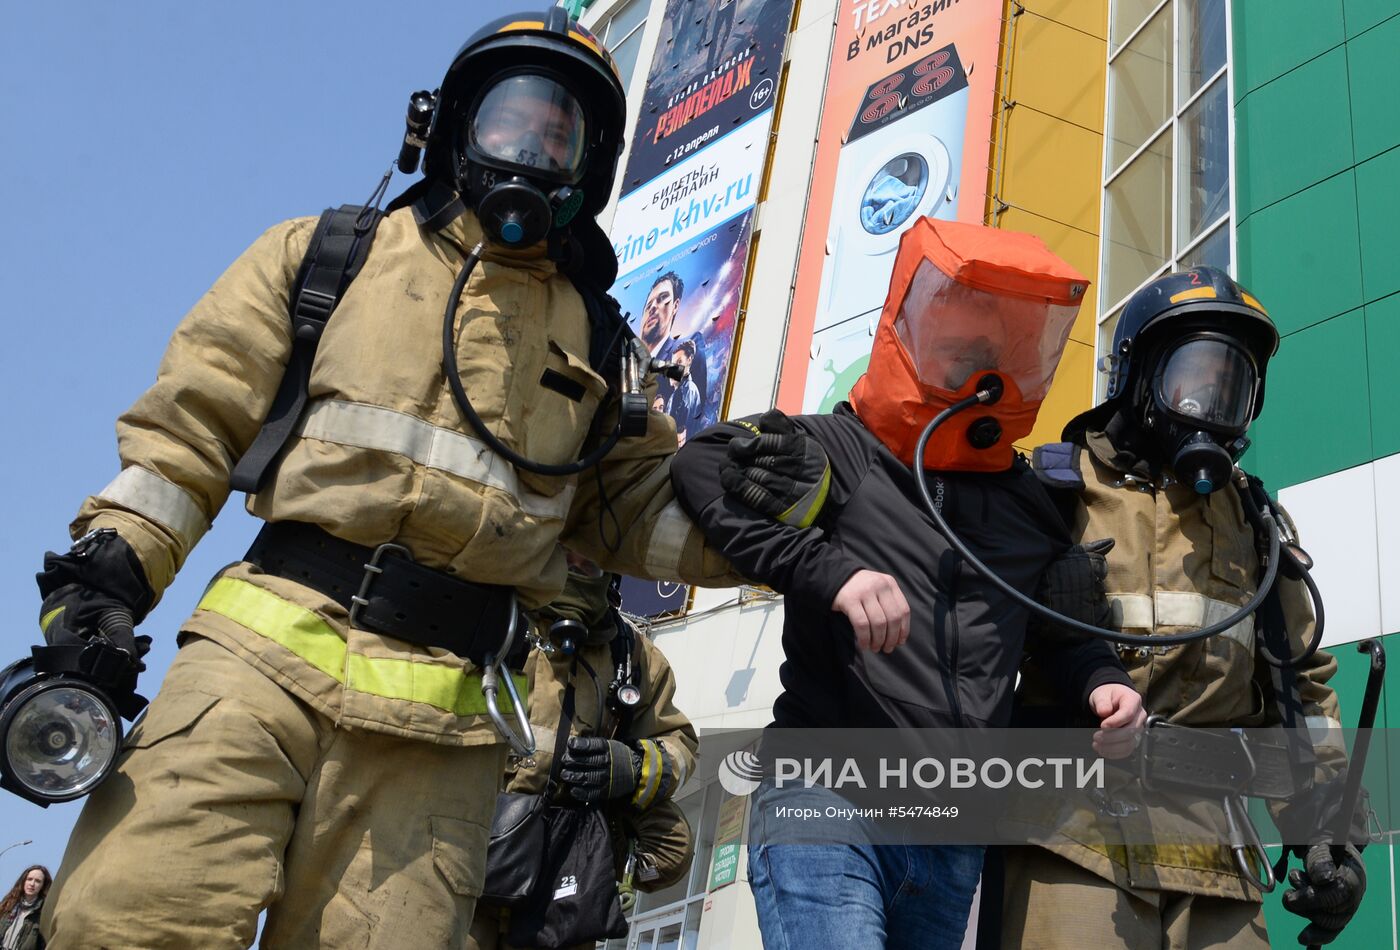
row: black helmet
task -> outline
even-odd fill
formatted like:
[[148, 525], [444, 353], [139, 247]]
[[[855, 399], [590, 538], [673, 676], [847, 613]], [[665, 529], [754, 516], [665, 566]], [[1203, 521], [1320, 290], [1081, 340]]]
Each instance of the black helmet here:
[[1103, 359], [1109, 376], [1106, 403], [1136, 398], [1137, 391], [1153, 373], [1164, 346], [1193, 333], [1216, 333], [1239, 342], [1252, 358], [1257, 379], [1250, 418], [1256, 418], [1263, 405], [1266, 364], [1278, 348], [1279, 334], [1260, 302], [1224, 272], [1213, 267], [1203, 266], [1162, 276], [1142, 287], [1127, 302], [1116, 326], [1111, 351]]
[[[580, 209], [593, 216], [604, 207], [609, 198], [622, 145], [626, 114], [625, 98], [619, 72], [609, 53], [589, 31], [572, 21], [564, 7], [552, 7], [541, 13], [503, 16], [482, 28], [460, 49], [446, 73], [437, 95], [433, 118], [425, 139], [424, 174], [457, 187], [459, 173], [455, 153], [465, 145], [466, 121], [498, 81], [514, 76], [544, 76], [554, 79], [583, 110], [584, 142], [577, 181], [559, 181], [582, 191]], [[524, 174], [539, 174], [539, 168], [521, 169]]]

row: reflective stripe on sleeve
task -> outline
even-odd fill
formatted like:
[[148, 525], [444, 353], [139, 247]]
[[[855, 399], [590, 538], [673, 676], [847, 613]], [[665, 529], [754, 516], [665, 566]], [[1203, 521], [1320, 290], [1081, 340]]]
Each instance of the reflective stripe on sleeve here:
[[546, 496], [523, 490], [514, 467], [497, 455], [484, 443], [449, 429], [436, 426], [403, 412], [349, 401], [327, 399], [317, 401], [310, 407], [300, 427], [302, 437], [354, 447], [403, 455], [424, 466], [440, 470], [504, 492], [512, 497], [526, 513], [536, 517], [562, 520], [568, 511], [577, 486], [573, 477], [557, 495]]
[[[1113, 593], [1108, 595], [1114, 625], [1127, 632], [1148, 633], [1160, 627], [1175, 627], [1198, 628], [1218, 622], [1238, 611], [1240, 606], [1209, 598], [1194, 592], [1167, 591], [1159, 590], [1154, 595]], [[1236, 642], [1248, 652], [1254, 649], [1254, 618], [1250, 616], [1224, 631], [1221, 635]]]
[[632, 795], [632, 804], [641, 809], [646, 809], [654, 803], [660, 787], [663, 764], [658, 745], [654, 740], [644, 739], [638, 743], [642, 754], [642, 765], [637, 788]]
[[[210, 586], [196, 608], [221, 615], [278, 644], [349, 689], [388, 699], [424, 703], [463, 717], [487, 713], [479, 672], [467, 673], [446, 665], [407, 658], [372, 658], [348, 652], [345, 641], [321, 616], [248, 582], [234, 578], [221, 577]], [[502, 712], [514, 710], [507, 693], [502, 690], [498, 701]], [[515, 674], [518, 690], [523, 697], [528, 689], [524, 675]]]
[[99, 493], [97, 497], [120, 506], [159, 524], [173, 532], [187, 549], [191, 549], [208, 530], [210, 525], [199, 505], [192, 496], [178, 485], [140, 466], [132, 465], [123, 469], [119, 475]]

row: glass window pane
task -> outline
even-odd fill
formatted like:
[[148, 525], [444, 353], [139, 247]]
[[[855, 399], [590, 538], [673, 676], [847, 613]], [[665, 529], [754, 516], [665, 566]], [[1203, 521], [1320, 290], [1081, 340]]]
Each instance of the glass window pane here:
[[687, 907], [682, 938], [682, 950], [697, 950], [699, 939], [700, 923], [703, 901], [696, 900]]
[[1110, 51], [1116, 51], [1157, 5], [1160, 0], [1111, 0]]
[[610, 18], [604, 42], [611, 51], [615, 51], [615, 46], [628, 37], [632, 30], [644, 22], [650, 0], [633, 0]]
[[624, 91], [629, 86], [637, 61], [644, 30], [638, 29], [625, 39], [617, 46], [610, 49], [621, 75]]
[[713, 782], [707, 789], [705, 807], [699, 824], [694, 826], [696, 843], [694, 864], [692, 870], [691, 894], [705, 893], [708, 889], [713, 848], [717, 830], [717, 823], [720, 800], [724, 797], [722, 788]]
[[1198, 245], [1178, 263], [1177, 270], [1183, 270], [1200, 265], [1211, 266], [1227, 272], [1231, 272], [1230, 231], [1230, 222], [1226, 221]]
[[1178, 248], [1183, 248], [1230, 209], [1230, 180], [1227, 84], [1223, 76], [1183, 114], [1181, 126], [1181, 143], [1184, 153], [1179, 164], [1178, 195]]
[[1172, 112], [1172, 27], [1170, 4], [1159, 12], [1110, 65], [1108, 81], [1108, 138], [1106, 172], [1111, 172], [1121, 165], [1169, 119]]
[[675, 923], [662, 928], [658, 933], [655, 945], [655, 950], [679, 950], [682, 923]]
[[1181, 16], [1179, 101], [1184, 103], [1226, 62], [1226, 41], [1225, 0], [1182, 0]]
[[1171, 133], [1168, 129], [1146, 149], [1110, 184], [1105, 193], [1106, 218], [1103, 277], [1100, 293], [1100, 308], [1112, 306], [1172, 257], [1171, 232], [1171, 187], [1172, 165]]

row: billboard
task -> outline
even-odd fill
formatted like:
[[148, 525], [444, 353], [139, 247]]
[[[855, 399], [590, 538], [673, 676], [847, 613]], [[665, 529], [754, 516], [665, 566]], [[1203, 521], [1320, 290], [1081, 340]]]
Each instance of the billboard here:
[[772, 108], [794, 0], [668, 0], [620, 191], [623, 197], [709, 144]]
[[865, 369], [901, 235], [921, 216], [980, 223], [984, 213], [1002, 6], [1001, 0], [939, 0], [927, 3], [887, 0], [841, 0], [801, 248], [788, 339], [779, 386], [779, 406], [790, 412], [829, 412]]
[[[750, 243], [753, 212], [763, 175], [780, 68], [794, 0], [668, 0], [657, 52], [652, 64], [610, 234], [622, 275], [610, 291], [653, 357], [673, 365], [672, 376], [660, 376], [653, 408], [673, 418], [680, 441], [719, 420], [729, 376]], [[687, 587], [625, 578], [622, 589], [624, 610], [648, 617], [685, 608]]]

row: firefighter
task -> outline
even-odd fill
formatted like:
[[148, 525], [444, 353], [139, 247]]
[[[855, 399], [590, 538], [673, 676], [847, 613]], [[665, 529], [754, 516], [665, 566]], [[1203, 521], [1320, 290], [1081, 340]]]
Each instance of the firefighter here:
[[[675, 676], [663, 653], [619, 613], [616, 574], [606, 574], [589, 560], [570, 554], [570, 576], [561, 595], [534, 615], [543, 636], [524, 664], [530, 688], [530, 716], [540, 748], [528, 763], [515, 762], [507, 774], [507, 791], [534, 794], [546, 790], [566, 686], [573, 683], [576, 705], [566, 752], [560, 764], [558, 794], [562, 800], [604, 808], [611, 833], [617, 880], [633, 891], [652, 892], [672, 885], [689, 870], [694, 850], [693, 832], [673, 797], [693, 770], [698, 743], [694, 726], [674, 704]], [[478, 908], [468, 945], [471, 950], [492, 950], [505, 945], [502, 914], [485, 903]]]
[[[364, 262], [332, 314], [292, 327], [288, 298], [326, 275], [298, 274], [318, 228], [314, 217], [276, 224], [239, 257], [175, 330], [153, 386], [117, 421], [121, 474], [83, 503], [71, 526], [74, 549], [45, 559], [41, 624], [48, 643], [81, 642], [112, 608], [141, 619], [155, 605], [227, 499], [239, 467], [278, 418], [289, 424], [248, 498], [247, 510], [267, 523], [243, 560], [218, 573], [180, 632], [181, 650], [113, 774], [88, 800], [71, 839], [43, 925], [53, 946], [248, 947], [266, 910], [265, 945], [341, 947], [454, 946], [465, 940], [481, 885], [487, 835], [506, 751], [483, 689], [483, 670], [503, 648], [518, 609], [548, 604], [566, 580], [563, 542], [613, 569], [698, 583], [736, 582], [673, 502], [667, 474], [676, 436], [665, 416], [653, 413], [645, 436], [620, 438], [617, 325], [599, 305], [615, 264], [592, 219], [609, 199], [626, 116], [618, 69], [594, 37], [556, 7], [541, 14], [504, 17], [481, 30], [458, 52], [437, 93], [414, 98], [432, 121], [409, 136], [425, 148], [424, 178], [379, 221]], [[307, 363], [300, 408], [288, 415], [279, 389], [301, 360]], [[135, 670], [149, 641], [118, 636]], [[358, 217], [352, 233], [316, 235], [317, 245], [363, 235]], [[297, 313], [327, 295], [297, 294]]]
[[[1242, 505], [1236, 461], [1249, 443], [1244, 434], [1262, 407], [1266, 366], [1280, 339], [1260, 301], [1218, 269], [1198, 267], [1154, 280], [1129, 299], [1114, 333], [1106, 401], [1069, 422], [1060, 443], [1036, 449], [1036, 471], [1056, 496], [1077, 539], [1114, 538], [1111, 551], [1085, 555], [1107, 579], [1104, 615], [1075, 618], [1137, 634], [1177, 634], [1226, 618], [1253, 597], [1259, 572], [1256, 538]], [[1045, 827], [1057, 829], [1043, 847], [1018, 847], [1007, 852], [1003, 942], [1005, 947], [1268, 947], [1261, 893], [1233, 856], [1224, 844], [1226, 820], [1218, 798], [1191, 810], [1203, 823], [1177, 844], [1126, 842], [1114, 815], [1145, 807], [1134, 780], [1113, 791], [1102, 810], [1067, 797], [1061, 813], [1043, 817]], [[1262, 610], [1218, 636], [1180, 646], [1120, 648], [1120, 654], [1149, 712], [1179, 726], [1212, 727], [1265, 726], [1286, 718], [1279, 701], [1296, 695], [1297, 716], [1326, 740], [1315, 751], [1320, 779], [1332, 777], [1343, 762], [1337, 697], [1327, 683], [1337, 669], [1335, 658], [1320, 650], [1292, 670], [1273, 672], [1260, 655], [1266, 624]], [[1326, 831], [1333, 822], [1314, 795], [1276, 809], [1276, 821], [1305, 864], [1293, 873], [1284, 906], [1310, 921], [1298, 940], [1307, 945], [1331, 942], [1355, 912], [1365, 889], [1365, 870], [1355, 846], [1346, 843], [1335, 860]], [[1278, 592], [1291, 656], [1299, 656], [1312, 637], [1314, 618], [1305, 586], [1285, 571], [1280, 573]], [[1020, 703], [1027, 712], [1049, 707], [1051, 682], [1042, 664], [1033, 656], [1024, 667]], [[1048, 605], [1074, 616], [1078, 605], [1051, 593]]]

